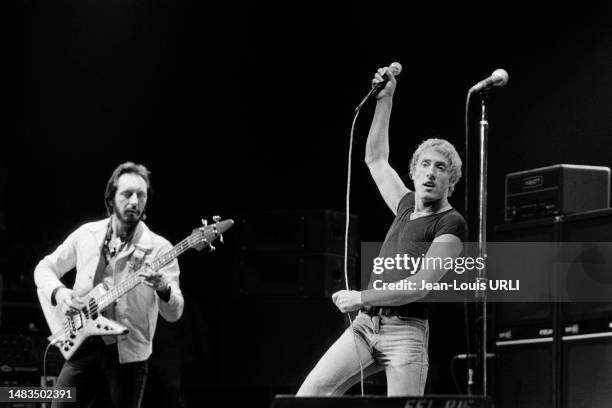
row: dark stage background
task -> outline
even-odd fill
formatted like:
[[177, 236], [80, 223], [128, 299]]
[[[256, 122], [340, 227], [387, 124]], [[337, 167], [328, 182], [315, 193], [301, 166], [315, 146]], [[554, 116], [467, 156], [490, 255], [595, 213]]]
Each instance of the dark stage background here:
[[[463, 117], [467, 88], [501, 66], [510, 73], [509, 85], [490, 94], [489, 228], [503, 220], [503, 186], [505, 173], [558, 163], [612, 166], [612, 22], [608, 5], [520, 5], [509, 2], [465, 5], [375, 3], [365, 6], [318, 3], [249, 4], [188, 1], [21, 1], [14, 1], [4, 17], [8, 31], [5, 50], [7, 118], [3, 122], [3, 158], [0, 164], [0, 232], [5, 300], [27, 303], [34, 294], [32, 272], [36, 263], [80, 223], [104, 216], [103, 194], [106, 181], [115, 165], [127, 160], [145, 163], [153, 172], [154, 193], [147, 223], [157, 232], [176, 243], [198, 225], [200, 218], [218, 214], [239, 220], [245, 214], [267, 210], [344, 209], [346, 159], [353, 109], [367, 91], [375, 69], [398, 60], [403, 66], [395, 99], [391, 128], [391, 163], [402, 174], [407, 174], [410, 154], [421, 140], [435, 135], [449, 139], [463, 153]], [[264, 407], [274, 392], [295, 392], [300, 380], [340, 329], [343, 321], [326, 308], [332, 301], [305, 299], [252, 303], [239, 294], [233, 262], [237, 237], [229, 231], [226, 244], [213, 254], [187, 253], [180, 261], [188, 312], [178, 325], [161, 325], [156, 356], [180, 363], [186, 405], [205, 400], [256, 401]], [[373, 107], [367, 106], [356, 127], [351, 212], [359, 217], [359, 241], [381, 241], [392, 219], [361, 159]], [[448, 369], [451, 355], [465, 351], [462, 306], [445, 305], [434, 310], [430, 351], [432, 362], [428, 393], [457, 393]], [[471, 116], [471, 159], [477, 148], [477, 117]], [[463, 212], [463, 180], [450, 202]], [[476, 166], [471, 165], [470, 191], [476, 192]], [[297, 339], [299, 319], [310, 329]], [[15, 312], [4, 307], [4, 328]], [[475, 212], [470, 211], [470, 227], [475, 230]], [[475, 195], [470, 194], [471, 210], [476, 206]]]

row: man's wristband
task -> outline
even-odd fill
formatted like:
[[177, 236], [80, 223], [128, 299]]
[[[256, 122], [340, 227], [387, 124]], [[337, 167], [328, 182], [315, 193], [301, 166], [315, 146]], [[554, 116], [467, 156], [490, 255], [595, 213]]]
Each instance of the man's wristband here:
[[156, 292], [159, 298], [164, 301], [167, 302], [170, 300], [171, 290], [171, 285], [170, 287], [169, 283], [164, 291], [161, 291], [157, 290]]
[[51, 302], [52, 306], [56, 306], [57, 305], [56, 296], [57, 292], [61, 289], [66, 287], [62, 285], [60, 285], [53, 290], [51, 294]]

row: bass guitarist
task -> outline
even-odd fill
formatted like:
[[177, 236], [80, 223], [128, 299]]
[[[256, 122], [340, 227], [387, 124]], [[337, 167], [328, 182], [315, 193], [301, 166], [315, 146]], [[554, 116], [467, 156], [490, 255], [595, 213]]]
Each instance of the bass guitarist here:
[[[94, 400], [97, 404], [119, 407], [140, 407], [148, 371], [147, 360], [151, 353], [158, 313], [169, 322], [177, 321], [182, 315], [184, 303], [179, 284], [179, 267], [176, 259], [156, 272], [146, 266], [149, 261], [173, 247], [167, 240], [151, 231], [144, 222], [146, 205], [151, 193], [150, 173], [144, 165], [126, 162], [116, 168], [108, 181], [104, 198], [109, 218], [84, 224], [71, 233], [55, 251], [40, 261], [34, 273], [42, 308], [53, 332], [54, 328], [54, 316], [74, 313], [84, 306], [78, 296], [86, 293], [99, 283], [103, 282], [112, 287], [126, 280], [131, 274], [138, 273], [146, 285], [139, 285], [107, 309], [106, 316], [125, 326], [130, 332], [116, 336], [90, 337], [62, 367], [56, 387], [76, 387], [77, 403], [60, 403], [55, 400], [51, 407], [70, 406], [89, 406]], [[71, 290], [63, 285], [60, 278], [74, 267], [77, 271], [74, 286]], [[108, 386], [108, 392], [104, 392], [104, 386]]]

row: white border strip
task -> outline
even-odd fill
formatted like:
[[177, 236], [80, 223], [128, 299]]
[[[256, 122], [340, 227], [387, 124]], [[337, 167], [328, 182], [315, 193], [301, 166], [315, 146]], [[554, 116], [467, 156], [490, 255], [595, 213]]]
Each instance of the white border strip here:
[[562, 340], [567, 341], [598, 338], [608, 337], [612, 337], [612, 332], [604, 332], [602, 333], [583, 334], [581, 335], [570, 335], [562, 336]]
[[496, 344], [498, 346], [512, 345], [529, 344], [542, 343], [551, 342], [553, 341], [553, 337], [544, 337], [540, 338], [526, 339], [517, 340], [497, 341]]

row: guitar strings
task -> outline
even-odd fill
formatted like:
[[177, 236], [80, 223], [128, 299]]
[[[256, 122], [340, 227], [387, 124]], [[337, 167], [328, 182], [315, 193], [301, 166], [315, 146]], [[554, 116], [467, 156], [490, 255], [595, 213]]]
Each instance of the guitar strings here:
[[[116, 296], [119, 297], [141, 282], [137, 275], [133, 275], [101, 296], [88, 310], [90, 315], [98, 313], [99, 310], [103, 311], [108, 305], [105, 305], [112, 298]], [[156, 271], [170, 262], [190, 248], [196, 245], [203, 238], [194, 237], [191, 235], [181, 241], [170, 250], [154, 260], [151, 264], [151, 268]], [[64, 331], [74, 332], [75, 330], [71, 327], [72, 317], [67, 315], [64, 325]], [[211, 244], [205, 237], [204, 242]], [[214, 239], [219, 234], [215, 233]], [[99, 305], [104, 305], [102, 309]], [[79, 314], [83, 312], [81, 308]]]

